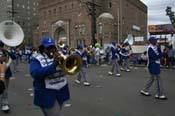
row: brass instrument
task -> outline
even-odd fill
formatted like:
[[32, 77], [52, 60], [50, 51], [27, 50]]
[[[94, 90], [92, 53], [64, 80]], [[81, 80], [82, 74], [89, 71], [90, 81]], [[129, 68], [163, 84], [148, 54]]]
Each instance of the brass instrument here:
[[[18, 24], [13, 21], [9, 20], [5, 21], [4, 21], [0, 23], [0, 41], [2, 41], [2, 43], [8, 46], [15, 47], [13, 46], [17, 46], [21, 44], [24, 38], [24, 33], [22, 29]], [[6, 68], [5, 67], [10, 67], [9, 66], [12, 60], [10, 57], [8, 57], [7, 51], [2, 48], [0, 50], [0, 69], [1, 67], [0, 74], [0, 94], [2, 94], [5, 88], [4, 78], [5, 76]], [[6, 66], [4, 67], [4, 63]]]
[[64, 55], [60, 53], [59, 53], [57, 54], [56, 55], [56, 61], [64, 73], [69, 75], [73, 75], [77, 73], [80, 69], [82, 65], [82, 60], [80, 56], [74, 54], [67, 56]]
[[65, 44], [61, 41], [59, 43], [58, 41], [58, 46], [59, 48], [63, 48]]
[[130, 48], [131, 45], [133, 45], [134, 41], [132, 34], [128, 34], [127, 38], [125, 39], [122, 46], [125, 46], [125, 48], [127, 51], [127, 52], [123, 54], [121, 53], [123, 56], [131, 56], [129, 55], [133, 52], [132, 51]]
[[13, 47], [20, 45], [23, 41], [24, 37], [24, 33], [21, 27], [19, 26], [21, 25], [19, 25], [13, 21], [8, 20], [6, 21], [2, 21], [4, 22], [0, 23], [0, 39], [5, 45]]
[[[13, 21], [9, 20], [5, 21], [4, 21], [0, 23], [0, 41], [1, 41], [6, 45], [12, 47], [14, 47], [20, 45], [23, 41], [24, 37], [24, 33], [21, 27], [19, 26], [21, 25], [19, 25]], [[11, 61], [9, 58], [6, 57], [9, 55], [5, 55], [3, 51], [4, 51], [6, 51], [1, 49], [0, 52], [1, 52], [0, 55], [0, 62], [5, 62], [7, 64], [7, 68], [10, 65]], [[3, 52], [3, 55], [2, 53]]]

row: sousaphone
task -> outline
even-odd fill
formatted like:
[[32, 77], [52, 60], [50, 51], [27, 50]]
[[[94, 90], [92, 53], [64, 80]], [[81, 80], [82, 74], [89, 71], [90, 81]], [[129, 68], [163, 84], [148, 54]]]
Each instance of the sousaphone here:
[[[0, 23], [0, 41], [1, 41], [6, 45], [12, 47], [14, 47], [20, 45], [23, 41], [24, 37], [24, 33], [22, 29], [18, 24], [13, 21], [9, 20], [7, 20]], [[6, 50], [0, 49], [0, 51], [2, 54], [0, 56], [0, 61], [2, 65], [5, 64], [7, 68], [11, 63], [12, 60], [9, 56], [8, 58], [7, 52], [3, 52]], [[2, 94], [5, 88], [5, 84], [4, 81], [6, 69], [5, 69], [2, 71], [1, 69], [0, 74], [0, 94]]]
[[4, 21], [0, 23], [0, 39], [4, 44], [8, 46], [13, 47], [20, 45], [23, 41], [24, 37], [24, 33], [21, 27], [19, 26], [21, 25], [19, 25], [13, 21], [9, 20], [5, 20], [7, 21]]

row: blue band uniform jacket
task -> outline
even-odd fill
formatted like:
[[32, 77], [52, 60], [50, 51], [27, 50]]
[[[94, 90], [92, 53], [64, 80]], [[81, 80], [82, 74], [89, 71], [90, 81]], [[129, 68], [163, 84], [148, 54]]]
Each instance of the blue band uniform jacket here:
[[156, 46], [150, 45], [149, 45], [147, 50], [148, 56], [148, 68], [150, 73], [153, 74], [160, 74], [160, 59], [163, 55], [160, 50], [160, 48], [159, 50]]
[[33, 83], [34, 89], [34, 104], [41, 107], [45, 108], [49, 108], [53, 107], [54, 104], [56, 100], [57, 100], [59, 104], [64, 104], [62, 103], [70, 98], [68, 84], [66, 79], [62, 81], [66, 81], [64, 85], [58, 90], [54, 89], [50, 89], [46, 88], [46, 84], [45, 82], [46, 78], [49, 78], [55, 75], [59, 74], [59, 72], [56, 68], [55, 64], [53, 63], [53, 59], [49, 59], [46, 54], [42, 54], [38, 53], [30, 59], [30, 73], [33, 79], [34, 79]]

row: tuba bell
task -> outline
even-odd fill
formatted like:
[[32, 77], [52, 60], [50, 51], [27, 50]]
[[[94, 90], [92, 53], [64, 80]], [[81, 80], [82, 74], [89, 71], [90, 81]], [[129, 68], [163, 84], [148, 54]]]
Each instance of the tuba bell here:
[[134, 41], [132, 34], [128, 34], [127, 38], [125, 39], [123, 43], [125, 43], [123, 44], [129, 43], [129, 45], [133, 45]]
[[21, 27], [16, 22], [9, 20], [7, 20], [0, 23], [0, 39], [4, 44], [8, 46], [13, 47], [20, 45], [23, 41], [24, 37], [24, 33]]

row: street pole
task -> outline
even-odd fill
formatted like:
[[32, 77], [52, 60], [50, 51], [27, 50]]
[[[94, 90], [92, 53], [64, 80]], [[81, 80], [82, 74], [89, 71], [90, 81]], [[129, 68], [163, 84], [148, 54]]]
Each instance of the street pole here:
[[11, 18], [12, 22], [14, 21], [14, 17], [17, 12], [14, 11], [14, 0], [12, 0], [11, 6], [12, 5], [11, 11], [6, 11], [11, 14]]
[[92, 0], [92, 4], [91, 17], [91, 21], [92, 27], [91, 25], [92, 35], [92, 45], [95, 46], [95, 44], [97, 41], [95, 37], [96, 33], [96, 13], [95, 2], [96, 1]]
[[91, 36], [92, 38], [91, 43], [94, 47], [97, 41], [95, 37], [96, 35], [96, 31], [97, 33], [96, 28], [96, 7], [101, 7], [95, 3], [95, 0], [91, 0], [91, 2], [87, 1], [89, 2], [85, 2], [86, 5], [89, 13], [88, 13], [91, 17]]
[[120, 8], [118, 6], [118, 22], [117, 20], [118, 25], [117, 23], [118, 29], [118, 45], [120, 41], [120, 34], [119, 36], [120, 32], [120, 17], [119, 12], [120, 14], [119, 10]]

